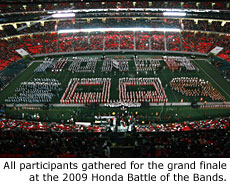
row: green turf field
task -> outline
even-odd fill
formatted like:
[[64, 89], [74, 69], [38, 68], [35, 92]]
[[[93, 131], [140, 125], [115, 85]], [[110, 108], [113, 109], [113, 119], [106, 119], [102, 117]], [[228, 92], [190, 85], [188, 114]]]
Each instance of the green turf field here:
[[[211, 63], [206, 59], [199, 59], [191, 60], [193, 64], [199, 68], [199, 71], [192, 72], [178, 71], [173, 72], [167, 68], [163, 69], [162, 67], [167, 65], [161, 60], [161, 67], [155, 74], [152, 72], [136, 74], [136, 70], [133, 59], [131, 59], [132, 55], [129, 55], [125, 58], [130, 58], [129, 63], [129, 72], [123, 73], [113, 69], [113, 71], [109, 73], [101, 73], [102, 61], [98, 55], [99, 59], [97, 64], [95, 73], [72, 73], [67, 70], [72, 62], [72, 56], [69, 57], [69, 61], [62, 72], [55, 74], [48, 70], [46, 74], [37, 73], [33, 73], [34, 69], [43, 61], [39, 60], [32, 63], [28, 68], [9, 84], [0, 94], [0, 103], [4, 103], [4, 100], [9, 96], [15, 95], [14, 94], [15, 89], [19, 86], [21, 82], [31, 80], [34, 78], [55, 78], [61, 82], [61, 87], [60, 98], [55, 98], [51, 103], [60, 103], [60, 99], [68, 84], [71, 78], [107, 77], [111, 78], [111, 92], [110, 99], [118, 99], [118, 90], [119, 78], [126, 77], [159, 77], [166, 92], [168, 98], [168, 102], [180, 102], [182, 98], [184, 102], [190, 102], [194, 101], [199, 102], [200, 98], [198, 97], [187, 97], [171, 89], [169, 82], [175, 77], [198, 77], [208, 81], [226, 98], [226, 101], [230, 101], [230, 84], [225, 80]], [[127, 110], [134, 113], [137, 111], [145, 119], [151, 119], [157, 121], [185, 120], [200, 119], [204, 117], [226, 116], [230, 116], [229, 110], [223, 109], [212, 110], [194, 109], [190, 107], [150, 107], [145, 109], [139, 109], [131, 108]], [[113, 112], [122, 113], [120, 109], [112, 109], [103, 107], [96, 110], [90, 110], [86, 108], [52, 108], [48, 111], [40, 110], [38, 112], [43, 120], [53, 120], [68, 119], [71, 115], [77, 117], [74, 119], [87, 119], [91, 120], [94, 115], [102, 114], [106, 112], [108, 114]], [[10, 116], [15, 116], [19, 117], [22, 112], [28, 113], [28, 117], [37, 111], [21, 110], [17, 111], [8, 108], [7, 113]], [[87, 88], [82, 87], [77, 89], [88, 91], [101, 90], [101, 87], [95, 88], [90, 88], [91, 86]], [[152, 57], [155, 55], [141, 55], [141, 57]], [[208, 97], [203, 99], [209, 102], [211, 101]], [[118, 55], [110, 55], [111, 58]], [[159, 115], [155, 115], [157, 111]], [[55, 58], [60, 59], [60, 56]], [[130, 88], [130, 90], [135, 89], [135, 88]], [[120, 55], [124, 57], [124, 54]]]
[[[46, 74], [37, 73], [33, 73], [34, 69], [42, 62], [35, 62], [23, 73], [16, 78], [4, 91], [0, 93], [1, 98], [0, 102], [4, 104], [4, 99], [14, 94], [15, 88], [19, 86], [21, 82], [26, 81], [32, 80], [34, 78], [54, 78], [58, 79], [61, 83], [61, 95], [64, 92], [68, 83], [71, 78], [80, 78], [103, 77], [107, 77], [111, 78], [111, 99], [118, 99], [118, 90], [119, 78], [126, 77], [159, 77], [166, 92], [169, 102], [180, 102], [182, 98], [184, 102], [199, 101], [200, 98], [196, 97], [187, 97], [175, 91], [169, 86], [169, 82], [175, 77], [197, 77], [211, 82], [213, 86], [221, 92], [221, 94], [225, 96], [226, 101], [230, 101], [230, 85], [208, 61], [209, 60], [191, 60], [199, 69], [199, 71], [190, 72], [178, 71], [173, 72], [167, 68], [164, 71], [162, 68], [156, 72], [156, 76], [153, 72], [144, 73], [146, 72], [140, 72], [137, 76], [135, 66], [133, 60], [129, 60], [129, 72], [123, 73], [113, 69], [113, 71], [109, 73], [101, 73], [102, 62], [100, 59], [97, 64], [95, 73], [72, 73], [67, 70], [71, 63], [71, 61], [69, 61], [62, 72], [55, 74], [48, 70]], [[95, 88], [87, 88], [86, 91], [94, 91]], [[53, 99], [53, 103], [59, 103], [59, 99]], [[160, 61], [162, 67], [166, 64], [162, 61]], [[208, 101], [212, 101], [208, 98], [203, 98]]]

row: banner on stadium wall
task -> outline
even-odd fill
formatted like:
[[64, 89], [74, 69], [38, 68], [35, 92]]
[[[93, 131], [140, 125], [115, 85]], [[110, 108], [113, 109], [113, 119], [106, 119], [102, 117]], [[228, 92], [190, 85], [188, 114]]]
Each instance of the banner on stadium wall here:
[[216, 46], [215, 48], [210, 51], [210, 53], [215, 54], [213, 55], [218, 55], [223, 49], [223, 47]]
[[29, 53], [23, 49], [21, 48], [22, 49], [17, 49], [16, 52], [23, 57], [29, 55]]

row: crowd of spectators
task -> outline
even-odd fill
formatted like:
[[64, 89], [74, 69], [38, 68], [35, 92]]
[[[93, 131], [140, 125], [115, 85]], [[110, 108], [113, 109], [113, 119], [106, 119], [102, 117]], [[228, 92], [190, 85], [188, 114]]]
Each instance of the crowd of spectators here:
[[87, 124], [87, 125], [81, 122], [70, 122], [71, 124], [58, 123], [50, 122], [52, 123], [33, 121], [29, 122], [24, 120], [19, 120], [7, 119], [3, 118], [0, 122], [0, 129], [4, 131], [22, 129], [20, 130], [26, 131], [30, 131], [47, 132], [51, 131], [52, 132], [96, 132], [105, 132], [106, 130], [106, 126], [104, 125], [95, 125]]
[[[4, 68], [13, 62], [19, 60], [21, 57], [14, 51], [17, 49], [23, 48], [32, 55], [44, 53], [65, 52], [74, 51], [97, 50], [160, 50], [177, 51], [194, 52], [207, 53], [216, 46], [220, 46], [224, 48], [218, 56], [230, 62], [230, 56], [229, 35], [224, 34], [204, 32], [207, 31], [215, 31], [228, 33], [230, 26], [230, 22], [223, 23], [220, 21], [214, 21], [198, 20], [196, 25], [195, 20], [190, 20], [182, 19], [182, 24], [178, 23], [178, 19], [165, 19], [161, 21], [141, 19], [133, 20], [130, 21], [128, 18], [123, 18], [119, 20], [116, 17], [104, 20], [98, 19], [90, 19], [90, 21], [85, 22], [78, 25], [76, 20], [44, 21], [44, 29], [45, 33], [37, 33], [39, 32], [43, 32], [43, 28], [42, 24], [38, 23], [18, 32], [24, 35], [11, 37], [1, 39], [0, 52], [1, 57], [0, 64], [0, 69]], [[77, 28], [81, 28], [81, 25], [90, 29], [92, 22], [94, 27], [135, 27], [145, 26], [152, 27], [160, 27], [162, 24], [166, 26], [174, 25], [179, 26], [185, 29], [185, 31], [179, 32], [133, 32], [129, 31], [117, 32], [112, 31], [108, 32], [95, 32], [87, 33], [83, 32], [60, 34], [56, 32], [57, 28], [71, 28], [73, 24]], [[4, 25], [2, 30], [0, 30], [0, 36], [6, 37], [5, 29], [13, 25]], [[26, 25], [26, 24], [21, 23], [16, 25], [19, 27]], [[197, 32], [187, 30], [201, 30]], [[26, 33], [35, 33], [33, 34], [24, 34]]]
[[59, 52], [68, 52], [73, 51], [73, 35], [72, 33], [70, 34], [59, 34], [58, 37], [58, 48]]
[[[113, 34], [113, 32], [105, 32], [105, 34], [100, 33], [87, 35], [87, 33], [64, 34], [48, 33], [44, 34], [24, 35], [19, 38], [17, 37], [13, 37], [6, 40], [1, 40], [1, 55], [0, 65], [2, 69], [7, 66], [12, 62], [19, 60], [21, 57], [14, 50], [22, 48], [24, 49], [33, 55], [37, 54], [46, 53], [53, 53], [58, 51], [61, 52], [75, 51], [96, 50], [115, 50], [122, 49], [129, 50], [133, 50], [136, 43], [136, 49], [139, 50], [164, 50], [165, 42], [163, 33], [158, 32], [158, 33], [140, 34], [140, 37], [137, 32], [134, 38], [134, 33], [130, 32], [122, 32], [119, 34]], [[180, 41], [180, 35], [179, 33], [171, 35], [166, 33], [166, 45], [168, 51], [176, 51], [180, 50], [188, 52], [193, 52], [208, 53], [212, 49], [217, 46], [222, 46], [224, 49], [218, 56], [229, 61], [230, 59], [230, 49], [229, 42], [230, 38], [226, 35], [210, 34], [198, 32], [194, 35], [194, 32], [182, 32]], [[149, 36], [145, 39], [143, 39], [143, 35], [144, 37]]]
[[57, 24], [58, 30], [67, 29], [73, 29], [74, 28], [74, 24], [72, 20], [60, 20], [55, 24]]
[[229, 131], [214, 130], [216, 131], [201, 131], [191, 132], [189, 131], [182, 134], [174, 134], [160, 135], [146, 136], [140, 140], [139, 146], [140, 150], [136, 149], [135, 151], [137, 156], [140, 157], [181, 157], [225, 157], [230, 156], [229, 149]]
[[43, 53], [43, 34], [34, 34], [32, 38], [33, 46], [29, 48], [29, 51], [32, 52], [30, 53], [34, 55], [35, 54], [39, 54]]
[[137, 32], [135, 33], [136, 37], [135, 39], [136, 43], [136, 49], [139, 50], [149, 50], [150, 48], [150, 36], [148, 32]]
[[94, 32], [90, 33], [88, 37], [89, 37], [89, 47], [88, 45], [89, 50], [103, 50], [104, 48], [104, 37], [103, 33], [99, 32]]
[[165, 45], [164, 47], [165, 42], [165, 40], [164, 42], [165, 37], [163, 32], [152, 32], [150, 33], [151, 41], [151, 45], [150, 49], [153, 50], [165, 50]]
[[104, 41], [105, 39], [105, 49], [110, 50], [118, 50], [120, 46], [119, 44], [120, 42], [120, 37], [118, 32], [105, 32], [104, 37], [105, 37]]
[[49, 33], [44, 35], [44, 40], [43, 45], [44, 43], [44, 49], [45, 53], [53, 53], [57, 52], [57, 40], [58, 42], [57, 34], [55, 33]]
[[195, 37], [194, 32], [181, 32], [182, 44], [183, 51], [190, 52], [194, 52], [195, 50]]
[[[0, 123], [0, 130], [5, 131], [15, 131], [13, 130], [19, 131], [19, 130], [27, 132], [59, 132], [63, 133], [72, 132], [105, 132], [110, 131], [111, 126], [109, 121], [106, 123], [91, 123], [77, 122], [61, 123], [33, 121], [20, 120], [16, 120], [5, 118], [1, 118]], [[131, 130], [138, 132], [175, 132], [199, 130], [229, 129], [230, 124], [230, 120], [228, 117], [196, 121], [181, 122], [165, 123], [153, 123], [149, 122], [149, 124], [142, 124], [135, 122], [136, 123], [131, 122], [127, 122], [121, 118], [117, 117], [116, 121], [120, 121], [117, 126], [125, 126], [129, 127], [134, 125], [135, 129]], [[113, 128], [113, 131], [119, 131], [119, 129], [117, 130]], [[130, 131], [130, 128], [125, 130]]]
[[[110, 133], [109, 128], [107, 133], [101, 133], [106, 131], [105, 126], [90, 126], [86, 128], [77, 124], [62, 124], [54, 123], [30, 122], [19, 120], [14, 120], [2, 118], [0, 121], [0, 157], [87, 157], [230, 157], [229, 118], [222, 118], [207, 120], [191, 122], [175, 123], [155, 125], [140, 125], [136, 126], [137, 133], [133, 132], [129, 133]], [[91, 132], [99, 132], [97, 133], [89, 133]]]
[[182, 122], [167, 123], [157, 124], [153, 123], [142, 125], [136, 125], [136, 131], [139, 132], [174, 132], [198, 130], [202, 130], [221, 129], [229, 129], [230, 121], [229, 123], [229, 118], [217, 118], [219, 119], [204, 120], [188, 122]]
[[228, 35], [221, 35], [218, 37], [218, 41], [217, 39], [214, 45], [213, 43], [213, 47], [219, 46], [223, 47], [223, 52], [222, 50], [220, 54], [217, 55], [220, 57], [230, 62], [230, 36]]
[[[181, 20], [181, 24], [179, 18], [161, 18], [155, 19], [140, 18], [136, 19], [132, 18], [119, 18], [113, 17], [115, 18], [107, 18], [103, 19], [97, 18], [91, 18], [87, 21], [83, 19], [79, 19], [75, 18], [70, 20], [61, 19], [55, 20], [47, 20], [42, 23], [38, 21], [21, 22], [16, 24], [16, 26], [10, 23], [6, 25], [2, 25], [2, 30], [0, 30], [0, 37], [4, 37], [9, 36], [23, 34], [35, 33], [46, 32], [54, 32], [59, 30], [68, 29], [78, 29], [99, 28], [110, 28], [114, 27], [121, 28], [131, 28], [135, 27], [148, 28], [175, 28], [183, 30], [192, 30], [203, 31], [203, 32], [207, 31], [227, 33], [229, 32], [230, 22], [226, 21], [213, 21], [209, 22], [208, 20], [199, 20], [196, 22], [192, 19], [187, 19], [185, 18]], [[139, 40], [148, 40], [148, 32], [146, 36], [144, 31], [141, 33], [137, 32], [137, 36], [142, 38]], [[20, 31], [16, 31], [15, 27], [18, 29], [24, 26], [26, 27]]]
[[91, 18], [86, 20], [78, 18], [74, 18], [70, 20], [67, 19], [49, 20], [44, 21], [44, 24], [38, 21], [20, 22], [15, 25], [8, 23], [7, 25], [3, 25], [3, 30], [1, 31], [1, 35], [4, 36], [8, 35], [7, 31], [12, 30], [16, 27], [17, 28], [24, 26], [29, 26], [17, 32], [17, 34], [32, 33], [47, 31], [55, 31], [65, 29], [73, 29], [96, 28], [106, 28], [117, 27], [121, 28], [134, 27], [139, 27], [162, 28], [176, 28], [184, 30], [194, 30], [207, 31], [224, 32], [228, 33], [229, 28], [230, 26], [230, 22], [223, 21], [219, 20], [214, 21], [202, 20], [198, 20], [196, 23], [194, 19], [185, 18], [181, 19], [175, 18], [158, 18], [148, 19], [143, 17], [141, 18], [122, 18], [113, 17], [109, 18], [102, 19], [98, 18]]
[[181, 51], [181, 40], [180, 35], [181, 37], [180, 33], [176, 32], [167, 32], [166, 35], [166, 40], [167, 50], [172, 51]]
[[90, 136], [84, 133], [80, 134], [58, 134], [54, 133], [34, 132], [27, 132], [5, 131], [0, 133], [1, 134], [0, 138], [0, 143], [1, 147], [0, 152], [0, 157], [32, 157], [30, 158], [37, 157], [76, 157], [109, 157], [105, 155], [106, 146], [104, 146], [104, 139], [100, 139], [98, 136], [93, 134]]
[[208, 52], [210, 48], [213, 44], [211, 40], [214, 40], [205, 33], [197, 32], [195, 36], [196, 38], [196, 45], [195, 47], [198, 52], [202, 53], [206, 53]]
[[128, 32], [120, 32], [120, 49], [133, 50], [134, 48], [134, 33], [132, 32], [130, 32], [126, 31]]
[[88, 50], [89, 42], [89, 36], [84, 33], [82, 33], [78, 32], [80, 33], [75, 33], [74, 36], [74, 51], [84, 51]]
[[[11, 40], [6, 41], [8, 40], [0, 40], [0, 57], [1, 55], [0, 62], [0, 70], [1, 70], [10, 65], [11, 63], [16, 61], [20, 59], [20, 57], [15, 51], [15, 46], [17, 50], [19, 46], [20, 48], [20, 44], [17, 39], [9, 39]], [[10, 43], [12, 42], [17, 42], [15, 43]]]
[[[25, 35], [21, 36], [21, 38], [17, 40], [20, 40], [22, 45], [18, 46], [18, 48], [13, 48], [16, 49], [23, 48], [31, 54], [33, 55], [38, 54], [44, 53], [43, 52], [43, 34], [33, 34], [35, 35], [30, 36], [32, 35]], [[16, 36], [15, 39], [17, 39]], [[15, 44], [13, 43], [12, 43], [13, 45]]]
[[48, 22], [44, 22], [44, 31], [47, 32], [52, 31], [56, 31], [56, 28], [55, 30], [56, 27], [55, 28], [56, 25], [57, 24], [56, 21], [46, 21]]

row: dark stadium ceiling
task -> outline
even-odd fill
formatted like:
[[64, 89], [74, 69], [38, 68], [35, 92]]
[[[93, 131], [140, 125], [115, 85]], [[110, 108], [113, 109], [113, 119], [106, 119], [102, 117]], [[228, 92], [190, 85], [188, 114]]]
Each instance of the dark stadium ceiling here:
[[[118, 10], [120, 11], [109, 9], [111, 10], [103, 11], [97, 11], [97, 9], [94, 9], [94, 11], [87, 12], [83, 11], [77, 12], [75, 18], [109, 18], [114, 17], [112, 18], [118, 17], [116, 18], [129, 17], [141, 17], [155, 18], [164, 17], [171, 17], [169, 16], [164, 16], [163, 14], [164, 10], [149, 10], [145, 9], [144, 11], [142, 10], [131, 10], [133, 9], [125, 10]], [[34, 12], [28, 12], [12, 13], [0, 14], [0, 23], [7, 23], [21, 21], [27, 21], [40, 20], [49, 17], [49, 19], [53, 19], [50, 15], [57, 13], [54, 11], [36, 11]], [[229, 20], [230, 18], [230, 12], [228, 11], [212, 11], [208, 12], [208, 11], [203, 12], [191, 11], [191, 10], [186, 12], [187, 14], [184, 18], [205, 19], [218, 19]]]
[[[230, 10], [225, 10], [203, 9], [180, 9], [176, 8], [172, 9], [168, 8], [107, 8], [101, 9], [97, 8], [83, 9], [76, 9], [72, 7], [66, 7], [65, 10], [70, 10], [76, 14], [75, 18], [98, 18], [121, 17], [145, 17], [154, 18], [163, 17], [163, 11], [169, 11], [180, 12], [182, 11], [188, 13], [184, 18], [205, 19], [217, 19], [230, 20]], [[62, 10], [49, 10], [41, 9], [37, 11], [31, 11], [11, 12], [10, 10], [4, 13], [0, 14], [0, 23], [7, 23], [21, 21], [29, 21], [40, 20], [49, 17], [53, 14], [58, 12]], [[11, 0], [1, 0], [1, 3], [10, 5], [12, 7], [17, 4], [21, 6], [25, 4], [30, 4], [34, 3], [39, 4], [48, 3], [73, 2], [106, 2], [106, 0], [101, 0], [97, 1], [91, 0], [84, 1], [80, 0], [71, 1], [55, 0], [19, 0], [15, 1]], [[162, 6], [166, 2], [170, 1], [162, 1]], [[142, 2], [140, 1], [129, 1], [132, 2]], [[113, 2], [123, 2], [121, 1], [115, 1]], [[216, 0], [211, 2], [217, 2]], [[195, 0], [191, 2], [196, 2]], [[160, 1], [155, 1], [158, 2]]]
[[[52, 3], [69, 2], [107, 2], [105, 1], [112, 2], [122, 2], [122, 0], [0, 0], [0, 3]], [[127, 0], [130, 2], [150, 1], [155, 2], [153, 1], [157, 2], [161, 2], [159, 1], [161, 0]], [[211, 0], [213, 1], [209, 1], [212, 2], [228, 2], [225, 0]], [[173, 1], [178, 2], [178, 0], [164, 0], [166, 1], [161, 1], [162, 2], [168, 2]], [[194, 1], [196, 0], [190, 0], [190, 2], [201, 2], [205, 0]], [[186, 2], [186, 0], [182, 1], [179, 2]]]

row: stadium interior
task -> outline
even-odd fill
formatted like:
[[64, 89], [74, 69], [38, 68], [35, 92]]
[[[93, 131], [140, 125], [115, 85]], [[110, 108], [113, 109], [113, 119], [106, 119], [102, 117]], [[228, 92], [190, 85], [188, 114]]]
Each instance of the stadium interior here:
[[102, 0], [1, 0], [0, 5], [0, 157], [96, 157], [100, 158], [109, 157], [224, 157], [230, 157], [230, 1], [180, 1], [170, 0], [162, 1], [152, 0], [136, 1]]

